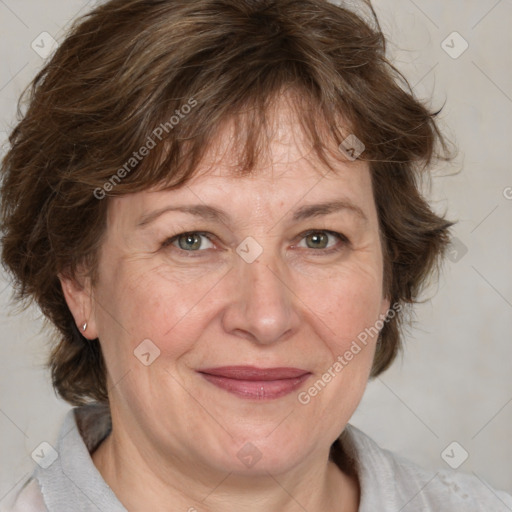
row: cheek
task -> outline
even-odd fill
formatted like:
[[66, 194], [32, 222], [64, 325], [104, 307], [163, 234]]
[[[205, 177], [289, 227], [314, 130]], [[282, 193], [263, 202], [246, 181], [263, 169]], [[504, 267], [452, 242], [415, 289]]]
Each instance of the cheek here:
[[349, 268], [332, 276], [331, 280], [318, 282], [314, 293], [306, 295], [304, 291], [306, 309], [311, 311], [309, 323], [313, 326], [318, 339], [324, 342], [317, 347], [315, 354], [321, 354], [315, 378], [298, 396], [298, 402], [308, 408], [314, 417], [322, 420], [323, 425], [330, 425], [330, 431], [335, 438], [360, 401], [367, 384], [374, 357], [380, 317], [384, 302], [382, 297], [381, 276], [377, 265]]
[[305, 282], [300, 295], [308, 309], [313, 313], [312, 319], [316, 318], [315, 324], [321, 332], [323, 340], [328, 340], [329, 347], [338, 354], [346, 349], [348, 345], [360, 335], [375, 325], [382, 311], [383, 304], [382, 289], [382, 274], [379, 270], [378, 265], [353, 265], [331, 275], [331, 279]]
[[98, 329], [106, 359], [110, 359], [125, 365], [134, 363], [133, 352], [144, 340], [151, 340], [165, 356], [172, 360], [189, 350], [193, 340], [197, 338], [208, 320], [204, 307], [201, 302], [215, 283], [212, 275], [183, 282], [179, 275], [173, 276], [157, 267], [149, 267], [143, 262], [132, 262], [119, 263], [114, 271], [110, 273], [110, 279], [104, 279], [97, 295], [97, 306]]

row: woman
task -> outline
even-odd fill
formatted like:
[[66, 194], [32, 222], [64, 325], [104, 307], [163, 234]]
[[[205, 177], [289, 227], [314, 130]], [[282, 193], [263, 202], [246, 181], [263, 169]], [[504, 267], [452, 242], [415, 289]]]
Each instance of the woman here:
[[60, 333], [50, 361], [55, 390], [75, 408], [68, 414], [55, 447], [42, 446], [34, 476], [17, 492], [11, 510], [106, 510], [401, 511], [507, 510], [512, 507], [510, 495], [481, 486], [475, 477], [443, 470], [431, 473], [384, 450], [348, 422], [361, 399], [368, 379], [388, 369], [399, 349], [404, 306], [413, 303], [443, 257], [452, 223], [434, 213], [418, 191], [418, 179], [438, 157], [447, 158], [447, 147], [430, 112], [413, 97], [385, 56], [384, 38], [376, 22], [322, 0], [241, 1], [237, 0], [111, 0], [80, 20], [32, 84], [28, 110], [10, 137], [11, 148], [3, 162], [2, 203], [3, 261], [16, 280], [19, 299], [34, 299]]

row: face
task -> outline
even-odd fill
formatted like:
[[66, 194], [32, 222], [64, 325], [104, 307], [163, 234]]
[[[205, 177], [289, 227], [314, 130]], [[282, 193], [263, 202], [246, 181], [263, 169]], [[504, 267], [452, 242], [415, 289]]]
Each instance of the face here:
[[[282, 471], [327, 453], [332, 442], [339, 436], [360, 401], [367, 382], [375, 350], [376, 336], [354, 349], [354, 340], [386, 313], [390, 305], [383, 293], [383, 263], [377, 217], [368, 165], [361, 162], [336, 162], [336, 173], [329, 172], [313, 156], [284, 106], [276, 117], [277, 131], [271, 146], [270, 159], [249, 177], [234, 177], [228, 157], [219, 159], [178, 190], [146, 191], [113, 199], [109, 206], [108, 225], [100, 256], [98, 280], [90, 292], [76, 290], [64, 282], [66, 297], [78, 324], [88, 319], [87, 337], [99, 337], [108, 369], [109, 390], [114, 424], [135, 442], [172, 460], [227, 471]], [[224, 132], [219, 147], [228, 148], [229, 132]], [[261, 457], [253, 467], [249, 468], [251, 457]]]

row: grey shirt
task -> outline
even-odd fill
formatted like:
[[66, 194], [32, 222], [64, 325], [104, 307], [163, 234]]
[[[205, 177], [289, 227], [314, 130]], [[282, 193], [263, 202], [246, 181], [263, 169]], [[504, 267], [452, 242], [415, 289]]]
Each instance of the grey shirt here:
[[[360, 512], [512, 512], [512, 495], [494, 489], [475, 476], [447, 469], [429, 470], [420, 467], [408, 460], [379, 447], [373, 440], [352, 425], [347, 425], [339, 440], [341, 451], [353, 466], [359, 480], [361, 491]], [[2, 512], [121, 512], [126, 510], [95, 467], [91, 454], [112, 429], [108, 407], [94, 404], [70, 410], [63, 423], [55, 449], [48, 445], [41, 449], [39, 463], [30, 479], [13, 492], [10, 503], [3, 503]]]

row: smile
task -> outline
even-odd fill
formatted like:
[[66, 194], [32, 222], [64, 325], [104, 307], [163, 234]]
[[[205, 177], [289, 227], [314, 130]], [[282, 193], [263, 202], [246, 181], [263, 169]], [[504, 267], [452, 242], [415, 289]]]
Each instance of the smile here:
[[240, 397], [251, 400], [268, 400], [280, 398], [291, 393], [300, 387], [305, 380], [312, 374], [308, 371], [296, 368], [259, 368], [247, 366], [231, 366], [205, 369], [198, 371], [206, 380], [216, 386]]

